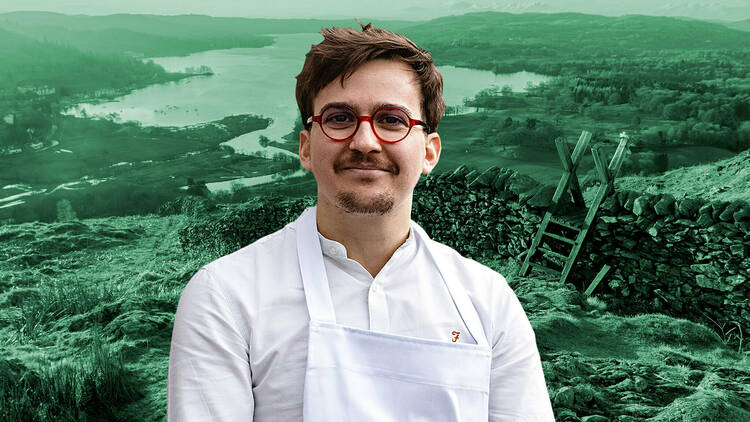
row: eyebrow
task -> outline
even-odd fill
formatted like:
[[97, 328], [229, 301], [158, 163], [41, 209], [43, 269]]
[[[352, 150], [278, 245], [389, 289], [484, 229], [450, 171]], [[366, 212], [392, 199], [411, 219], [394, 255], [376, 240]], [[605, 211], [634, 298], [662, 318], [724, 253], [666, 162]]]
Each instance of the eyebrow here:
[[[405, 112], [409, 118], [413, 118], [411, 111], [406, 107], [397, 104], [389, 103], [384, 103], [380, 102], [382, 103], [377, 103], [372, 106], [371, 110], [374, 111], [380, 108], [385, 107], [392, 107], [397, 108]], [[332, 102], [324, 105], [321, 109], [320, 114], [330, 108], [338, 107], [342, 108], [346, 108], [359, 112], [357, 108], [348, 103], [342, 102]]]

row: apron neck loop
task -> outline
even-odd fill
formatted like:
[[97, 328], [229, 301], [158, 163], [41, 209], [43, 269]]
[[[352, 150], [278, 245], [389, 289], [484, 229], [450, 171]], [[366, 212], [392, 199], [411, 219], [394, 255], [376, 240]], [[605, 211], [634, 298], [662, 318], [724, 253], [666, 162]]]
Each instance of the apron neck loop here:
[[[316, 215], [316, 207], [312, 207], [305, 210], [298, 219], [296, 239], [298, 258], [307, 305], [310, 319], [323, 322], [336, 323], [335, 313], [318, 234]], [[488, 346], [488, 342], [477, 312], [451, 265], [446, 265], [444, 261], [435, 256], [436, 247], [430, 244], [431, 240], [424, 230], [416, 223], [411, 221], [411, 226], [417, 241], [424, 247], [432, 262], [436, 265], [447, 288], [466, 326], [479, 345]]]
[[315, 320], [332, 323], [336, 322], [335, 314], [318, 235], [316, 216], [316, 207], [312, 207], [305, 210], [300, 217], [297, 226], [297, 234], [296, 238], [298, 259], [300, 267], [307, 305], [311, 320]]
[[415, 222], [411, 220], [411, 226], [414, 231], [417, 238], [422, 241], [423, 246], [438, 269], [440, 274], [465, 325], [479, 346], [489, 347], [488, 340], [477, 312], [466, 291], [460, 283], [460, 275], [454, 271], [454, 266], [445, 264], [447, 260], [435, 255], [438, 250], [438, 246], [434, 246], [429, 243], [432, 241], [424, 230]]

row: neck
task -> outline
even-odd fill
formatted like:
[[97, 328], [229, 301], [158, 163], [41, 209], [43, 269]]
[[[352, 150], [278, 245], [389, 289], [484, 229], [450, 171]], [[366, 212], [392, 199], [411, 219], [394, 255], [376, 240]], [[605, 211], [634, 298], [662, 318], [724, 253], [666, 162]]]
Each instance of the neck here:
[[386, 215], [372, 214], [351, 214], [319, 198], [316, 210], [318, 231], [326, 238], [339, 242], [346, 248], [348, 258], [355, 260], [361, 264], [374, 278], [388, 261], [398, 247], [402, 245], [408, 237], [410, 228], [411, 201], [406, 201], [400, 206], [396, 206]]

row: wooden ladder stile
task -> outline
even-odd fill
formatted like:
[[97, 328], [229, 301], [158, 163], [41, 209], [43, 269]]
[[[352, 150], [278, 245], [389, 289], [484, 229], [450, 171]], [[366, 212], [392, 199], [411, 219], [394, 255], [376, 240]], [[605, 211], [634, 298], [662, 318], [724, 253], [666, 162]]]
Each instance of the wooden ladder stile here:
[[[606, 197], [614, 191], [614, 180], [619, 173], [628, 141], [626, 134], [621, 134], [620, 141], [611, 161], [607, 167], [599, 144], [591, 148], [598, 177], [601, 182], [589, 208], [585, 203], [576, 172], [577, 168], [590, 141], [591, 134], [583, 130], [571, 155], [564, 139], [556, 139], [556, 144], [563, 168], [563, 173], [548, 209], [545, 213], [531, 245], [525, 254], [524, 261], [518, 274], [524, 277], [531, 268], [559, 276], [561, 282], [565, 282], [572, 269], [589, 229], [593, 224], [600, 206]], [[573, 215], [558, 215], [557, 212], [560, 207], [560, 199], [569, 188], [573, 201]], [[550, 268], [539, 262], [534, 262], [534, 258], [538, 251], [547, 259], [551, 257], [564, 262], [561, 270]], [[566, 255], [543, 245], [542, 241], [545, 237], [565, 243], [570, 249]], [[547, 229], [551, 224], [563, 228], [558, 234]], [[602, 277], [606, 272], [599, 272]], [[586, 216], [581, 218], [584, 211]]]

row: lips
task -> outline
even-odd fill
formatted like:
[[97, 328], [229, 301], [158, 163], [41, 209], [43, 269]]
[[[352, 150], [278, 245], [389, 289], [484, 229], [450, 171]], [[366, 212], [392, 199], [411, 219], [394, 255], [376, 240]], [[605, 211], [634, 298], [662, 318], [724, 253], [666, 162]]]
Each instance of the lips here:
[[358, 151], [351, 151], [352, 153], [341, 157], [334, 162], [334, 171], [338, 173], [346, 170], [360, 172], [364, 174], [374, 174], [378, 172], [383, 172], [392, 173], [397, 175], [399, 174], [398, 167], [393, 164], [381, 158], [385, 157], [378, 157], [371, 155], [367, 155], [363, 154]]
[[384, 169], [384, 168], [368, 166], [346, 166], [342, 168], [344, 169], [342, 170], [369, 170], [374, 171], [376, 170], [381, 171], [385, 171], [389, 172], [391, 170]]
[[365, 172], [376, 172], [380, 171], [384, 172], [395, 173], [394, 169], [390, 166], [374, 163], [346, 163], [341, 165], [336, 166], [339, 171], [350, 170], [360, 171]]

